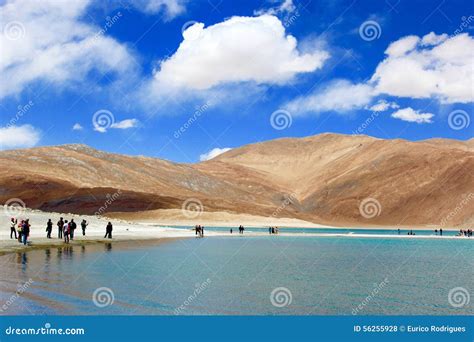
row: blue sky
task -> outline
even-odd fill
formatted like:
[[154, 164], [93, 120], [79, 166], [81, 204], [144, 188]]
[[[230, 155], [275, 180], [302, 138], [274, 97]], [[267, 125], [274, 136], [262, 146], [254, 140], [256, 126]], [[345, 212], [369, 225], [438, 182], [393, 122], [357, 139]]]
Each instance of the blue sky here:
[[465, 140], [473, 137], [474, 12], [470, 1], [308, 1], [219, 1], [144, 0], [135, 2], [119, 1], [98, 2], [26, 1], [2, 1], [0, 10], [2, 59], [0, 63], [0, 149], [72, 143], [82, 143], [111, 152], [158, 157], [180, 162], [195, 162], [216, 154], [221, 150], [255, 142], [284, 137], [301, 137], [326, 132], [351, 134], [360, 133], [382, 138], [418, 140], [437, 137]]

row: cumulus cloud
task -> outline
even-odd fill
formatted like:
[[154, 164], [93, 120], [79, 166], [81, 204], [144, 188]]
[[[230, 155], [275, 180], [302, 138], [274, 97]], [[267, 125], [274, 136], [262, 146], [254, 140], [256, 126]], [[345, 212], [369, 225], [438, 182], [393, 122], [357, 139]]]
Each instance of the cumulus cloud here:
[[78, 131], [83, 130], [83, 126], [78, 123], [75, 123], [72, 128], [72, 130], [74, 130]]
[[391, 44], [386, 51], [387, 57], [377, 67], [371, 81], [375, 88], [376, 92], [400, 97], [419, 98], [436, 98], [442, 103], [468, 103], [474, 101], [474, 95], [472, 84], [474, 77], [474, 39], [466, 33], [449, 38], [445, 34], [441, 35], [431, 33], [421, 38], [414, 36], [405, 37]]
[[410, 107], [400, 109], [392, 114], [391, 116], [398, 119], [409, 122], [415, 122], [420, 124], [423, 123], [432, 123], [432, 118], [435, 114], [427, 113], [420, 113], [420, 111], [419, 110], [415, 110]]
[[369, 107], [367, 107], [365, 108], [374, 112], [382, 112], [387, 110], [390, 108], [394, 109], [398, 109], [399, 107], [399, 105], [397, 103], [393, 102], [387, 102], [387, 101], [383, 99], [381, 100]]
[[20, 148], [26, 148], [35, 146], [39, 142], [40, 138], [40, 131], [30, 125], [23, 125], [21, 126], [14, 126], [0, 127], [0, 150]]
[[255, 85], [278, 84], [284, 84], [292, 81], [297, 74], [312, 72], [322, 67], [323, 63], [329, 56], [327, 52], [318, 49], [305, 53], [300, 53], [297, 48], [297, 39], [290, 35], [286, 35], [284, 26], [278, 18], [268, 15], [263, 15], [258, 17], [233, 17], [222, 22], [208, 27], [201, 23], [197, 23], [187, 28], [183, 34], [184, 39], [174, 54], [169, 58], [161, 62], [158, 69], [154, 73], [153, 78], [146, 91], [149, 95], [146, 100], [153, 100], [173, 93], [178, 90], [182, 98], [183, 92], [196, 91], [200, 92], [243, 82], [251, 83]]
[[222, 154], [232, 149], [233, 148], [214, 148], [208, 152], [200, 155], [200, 161], [206, 161], [214, 158], [221, 154]]
[[[295, 114], [299, 112], [313, 112], [334, 111], [345, 112], [364, 107], [376, 111], [384, 111], [390, 108], [397, 109], [396, 103], [380, 102], [371, 107], [367, 107], [372, 99], [385, 94], [396, 97], [420, 99], [433, 98], [444, 104], [457, 103], [469, 103], [474, 102], [474, 94], [472, 83], [474, 76], [474, 39], [466, 33], [451, 37], [445, 34], [437, 35], [432, 32], [422, 37], [414, 36], [404, 37], [390, 44], [385, 52], [387, 56], [377, 67], [375, 72], [368, 82], [354, 84], [347, 80], [340, 80], [329, 84], [320, 91], [316, 91], [311, 94], [296, 99], [287, 104], [287, 108]], [[429, 120], [428, 113], [424, 114], [421, 120]], [[408, 114], [402, 111], [399, 115]]]
[[49, 0], [39, 1], [15, 0], [4, 3], [0, 8], [0, 16], [4, 25], [0, 33], [0, 45], [2, 49], [2, 57], [0, 61], [0, 71], [2, 78], [0, 85], [0, 98], [20, 93], [25, 87], [36, 81], [44, 81], [62, 85], [66, 85], [73, 82], [83, 82], [91, 71], [123, 73], [131, 67], [133, 57], [125, 46], [101, 32], [101, 28], [81, 21], [89, 2], [85, 0], [73, 1], [59, 1]]
[[363, 84], [354, 84], [346, 80], [338, 80], [332, 82], [322, 89], [317, 89], [309, 95], [299, 97], [293, 100], [284, 107], [293, 114], [306, 113], [318, 113], [328, 111], [346, 112], [355, 109], [363, 108], [365, 106], [372, 100], [372, 89], [369, 85]]

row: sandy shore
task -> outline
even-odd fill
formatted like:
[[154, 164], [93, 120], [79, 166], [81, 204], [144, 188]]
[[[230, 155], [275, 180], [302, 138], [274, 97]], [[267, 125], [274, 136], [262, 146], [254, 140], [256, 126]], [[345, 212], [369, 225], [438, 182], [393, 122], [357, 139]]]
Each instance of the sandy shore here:
[[[10, 217], [4, 214], [0, 216], [0, 254], [28, 249], [64, 245], [63, 241], [57, 238], [58, 234], [56, 223], [60, 217], [69, 220], [74, 219], [78, 226], [75, 232], [75, 239], [72, 244], [101, 243], [111, 240], [104, 239], [106, 223], [111, 220], [113, 227], [113, 241], [128, 241], [151, 240], [171, 238], [192, 238], [196, 235], [190, 228], [194, 225], [189, 221], [184, 221], [167, 219], [157, 222], [150, 219], [146, 219], [139, 222], [134, 222], [116, 218], [114, 219], [92, 216], [61, 213], [50, 213], [33, 210], [27, 210], [17, 217], [18, 219], [29, 218], [31, 226], [30, 245], [25, 246], [10, 238]], [[398, 238], [407, 238], [424, 239], [429, 238], [460, 239], [464, 237], [446, 236], [432, 236], [428, 235], [420, 236], [369, 234], [359, 234], [317, 233], [318, 237], [352, 237], [385, 238], [389, 237]], [[249, 231], [253, 227], [259, 227], [266, 226], [267, 221], [256, 220], [251, 221], [252, 217], [240, 217], [242, 224], [250, 228], [245, 232], [245, 236], [268, 236], [267, 233]], [[209, 218], [198, 221], [205, 226], [222, 226], [234, 227], [238, 226], [226, 220], [231, 218], [223, 216], [225, 220], [213, 221]], [[323, 226], [313, 225], [299, 225], [291, 219], [272, 220], [280, 226], [308, 228], [320, 228]], [[52, 239], [46, 239], [46, 222], [50, 217], [53, 222]], [[227, 232], [218, 232], [206, 230], [205, 236], [232, 236]], [[83, 218], [89, 222], [86, 232], [86, 236], [82, 236], [80, 224]], [[317, 235], [309, 233], [302, 234], [283, 233], [279, 236], [288, 236], [303, 237]], [[190, 226], [189, 230], [170, 227], [166, 224], [176, 226]], [[235, 228], [233, 236], [239, 237]], [[395, 228], [384, 227], [389, 230]], [[357, 229], [355, 226], [350, 229]]]

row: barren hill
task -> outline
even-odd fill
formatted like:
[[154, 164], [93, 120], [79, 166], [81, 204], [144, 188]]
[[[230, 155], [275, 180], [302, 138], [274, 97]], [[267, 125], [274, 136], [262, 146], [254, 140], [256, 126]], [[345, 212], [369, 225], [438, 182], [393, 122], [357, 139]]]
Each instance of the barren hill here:
[[[472, 140], [466, 142], [443, 139], [435, 139], [418, 142], [410, 142], [403, 140], [383, 140], [370, 137], [332, 134], [322, 134], [305, 138], [287, 138], [249, 145], [234, 149], [206, 162], [195, 164], [179, 164], [152, 158], [127, 156], [102, 152], [83, 145], [67, 145], [0, 152], [0, 200], [3, 204], [10, 198], [20, 198], [31, 208], [92, 214], [98, 211], [111, 213], [135, 212], [163, 213], [162, 209], [180, 209], [185, 201], [191, 198], [201, 201], [206, 212], [216, 211], [274, 217], [296, 218], [318, 223], [334, 225], [433, 225], [456, 226], [473, 224], [474, 206], [474, 152]], [[361, 204], [368, 203], [376, 206], [376, 213], [361, 211]]]

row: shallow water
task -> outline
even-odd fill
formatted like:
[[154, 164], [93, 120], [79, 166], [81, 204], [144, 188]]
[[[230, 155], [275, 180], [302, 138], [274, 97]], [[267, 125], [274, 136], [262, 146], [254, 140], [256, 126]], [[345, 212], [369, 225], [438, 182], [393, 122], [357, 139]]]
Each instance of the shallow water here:
[[[369, 229], [337, 228], [288, 228], [282, 227], [278, 229], [280, 233], [307, 234], [349, 234], [354, 235], [361, 234], [388, 235], [407, 235], [409, 231], [408, 229], [400, 229], [400, 234], [399, 234], [398, 229]], [[415, 235], [430, 236], [435, 236], [440, 234], [432, 230], [421, 230], [413, 229], [412, 231]], [[268, 227], [247, 227], [244, 232], [251, 232], [268, 233]], [[229, 232], [230, 227], [205, 227], [205, 230], [220, 232]], [[443, 230], [443, 236], [455, 236], [460, 232], [456, 230]], [[190, 226], [170, 226], [170, 227], [189, 230]], [[233, 233], [238, 233], [238, 227], [233, 227]]]
[[[461, 287], [471, 292], [474, 287], [474, 265], [473, 242], [468, 240], [320, 237], [315, 236], [297, 237], [272, 236], [252, 237], [235, 236], [176, 240], [158, 244], [118, 243], [100, 245], [72, 246], [5, 255], [0, 258], [2, 270], [0, 277], [0, 304], [4, 304], [2, 314], [122, 314], [193, 315], [198, 314], [241, 315], [266, 314], [315, 315], [427, 314], [442, 315], [474, 314], [472, 300], [461, 307], [454, 307], [449, 303], [448, 294], [451, 289]], [[19, 284], [23, 285], [20, 296], [14, 296]], [[98, 288], [107, 288], [99, 291], [94, 304], [93, 295]], [[112, 292], [114, 299], [110, 305]]]

